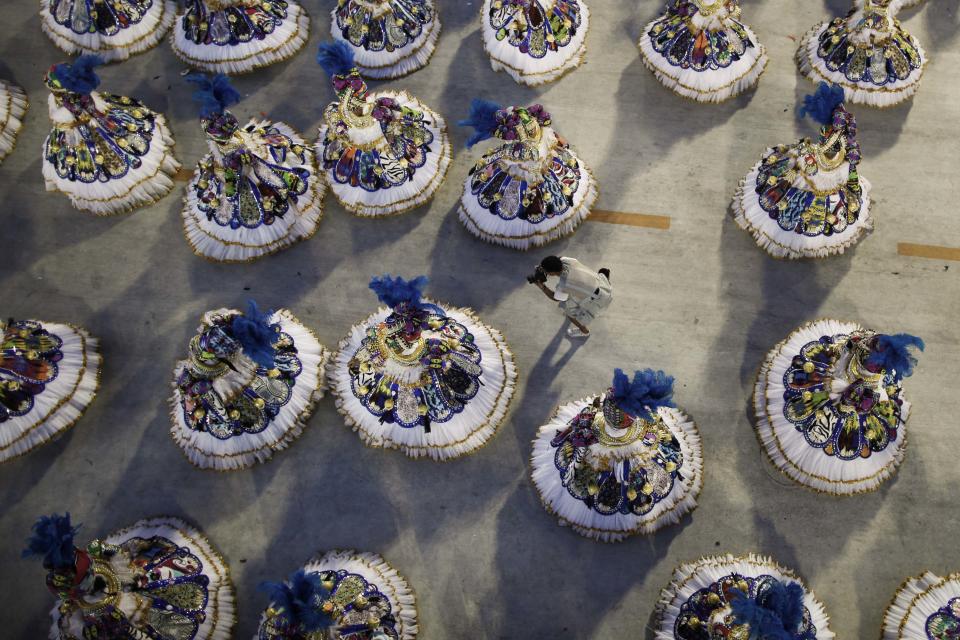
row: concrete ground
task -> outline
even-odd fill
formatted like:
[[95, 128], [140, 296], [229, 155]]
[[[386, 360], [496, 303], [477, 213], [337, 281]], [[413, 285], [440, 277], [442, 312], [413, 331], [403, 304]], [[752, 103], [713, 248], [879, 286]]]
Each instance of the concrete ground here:
[[[960, 571], [956, 490], [960, 469], [957, 463], [958, 262], [898, 256], [898, 241], [958, 246], [956, 143], [960, 113], [960, 20], [954, 0], [932, 0], [902, 17], [932, 58], [915, 100], [892, 110], [856, 108], [863, 154], [861, 172], [874, 183], [876, 231], [847, 255], [813, 262], [774, 262], [731, 222], [727, 208], [737, 182], [768, 145], [815, 134], [815, 125], [794, 118], [796, 101], [813, 88], [792, 63], [797, 38], [816, 22], [846, 11], [848, 0], [747, 0], [743, 14], [769, 50], [771, 62], [756, 91], [719, 106], [696, 105], [667, 92], [642, 65], [634, 45], [643, 24], [660, 12], [660, 1], [592, 0], [587, 64], [557, 83], [532, 90], [492, 72], [481, 46], [477, 2], [439, 2], [444, 31], [431, 65], [405, 79], [372, 86], [408, 89], [448, 118], [456, 154], [448, 182], [429, 206], [390, 220], [355, 219], [328, 197], [325, 217], [314, 239], [251, 265], [215, 265], [194, 257], [183, 237], [179, 212], [184, 180], [160, 204], [125, 216], [102, 219], [74, 210], [64, 196], [43, 191], [40, 148], [49, 126], [42, 76], [48, 66], [66, 58], [41, 33], [35, 0], [0, 3], [0, 75], [25, 87], [32, 103], [16, 150], [0, 167], [0, 314], [81, 324], [103, 340], [103, 387], [84, 418], [60, 440], [0, 467], [0, 637], [44, 638], [52, 604], [39, 562], [18, 557], [35, 516], [70, 509], [86, 540], [152, 514], [178, 515], [198, 523], [228, 559], [238, 591], [238, 638], [250, 638], [266, 601], [256, 583], [285, 576], [321, 549], [350, 548], [380, 552], [416, 589], [423, 639], [649, 638], [655, 601], [676, 565], [708, 554], [761, 552], [796, 570], [824, 601], [838, 639], [878, 638], [884, 609], [902, 580], [923, 571]], [[443, 464], [365, 448], [325, 398], [295, 446], [254, 469], [218, 475], [193, 469], [169, 436], [167, 401], [170, 374], [205, 310], [257, 301], [290, 309], [331, 347], [377, 304], [367, 279], [380, 272], [430, 276], [432, 297], [474, 309], [506, 335], [522, 374], [508, 419], [489, 444], [471, 457]], [[765, 461], [754, 435], [748, 404], [755, 371], [766, 351], [799, 324], [824, 316], [855, 320], [882, 331], [920, 334], [928, 348], [905, 390], [914, 404], [907, 457], [898, 475], [873, 494], [841, 499], [794, 487]], [[556, 405], [604, 388], [615, 368], [660, 367], [678, 378], [675, 399], [701, 426], [705, 456], [705, 486], [696, 511], [678, 526], [619, 544], [598, 544], [559, 527], [541, 506], [527, 474], [531, 438]], [[598, 209], [670, 216], [669, 231], [588, 221], [574, 236], [539, 252], [521, 253], [484, 244], [467, 233], [455, 217], [462, 179], [480, 152], [464, 149], [465, 132], [453, 126], [477, 94], [507, 104], [542, 103], [597, 176], [601, 190]], [[328, 34], [330, 2], [305, 1], [313, 18], [310, 42], [293, 60], [236, 79], [245, 99], [234, 110], [240, 117], [262, 113], [289, 123], [312, 139], [332, 90], [314, 59], [317, 43]], [[560, 317], [523, 278], [542, 254], [571, 255], [612, 269], [616, 300], [587, 343], [571, 345], [560, 331]], [[205, 143], [177, 60], [166, 44], [101, 71], [103, 89], [137, 97], [169, 116], [179, 156], [188, 171], [204, 153]]]

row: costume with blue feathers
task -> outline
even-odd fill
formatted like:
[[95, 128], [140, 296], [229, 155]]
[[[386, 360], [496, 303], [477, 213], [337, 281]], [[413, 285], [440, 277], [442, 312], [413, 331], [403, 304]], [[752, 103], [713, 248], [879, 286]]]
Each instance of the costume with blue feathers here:
[[396, 0], [378, 5], [356, 0], [345, 0], [337, 4], [331, 25], [331, 36], [353, 50], [357, 58], [357, 65], [365, 77], [381, 79], [397, 78], [411, 73], [425, 66], [434, 52], [441, 29], [439, 18], [433, 0]]

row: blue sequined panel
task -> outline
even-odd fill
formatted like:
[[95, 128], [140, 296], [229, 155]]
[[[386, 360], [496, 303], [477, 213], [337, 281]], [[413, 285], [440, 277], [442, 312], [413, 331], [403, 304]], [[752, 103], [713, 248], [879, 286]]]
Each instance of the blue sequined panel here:
[[187, 0], [187, 9], [181, 19], [186, 39], [200, 45], [232, 46], [257, 40], [262, 40], [271, 33], [287, 18], [289, 3], [285, 0], [254, 0], [212, 11], [207, 5], [206, 0]]
[[[709, 586], [693, 593], [681, 606], [674, 625], [674, 637], [678, 640], [731, 640], [735, 638], [747, 638], [749, 633], [746, 625], [736, 625], [727, 619], [719, 620], [713, 617], [720, 611], [728, 607], [730, 603], [736, 596], [735, 591], [758, 603], [762, 606], [765, 599], [778, 581], [775, 577], [768, 575], [753, 577], [733, 573], [724, 576]], [[817, 629], [813, 623], [809, 609], [804, 605], [803, 619], [797, 632], [790, 636], [792, 640], [816, 640]]]
[[666, 13], [651, 24], [648, 33], [652, 47], [671, 65], [683, 69], [691, 69], [695, 71], [705, 71], [722, 69], [741, 59], [747, 50], [758, 47], [750, 37], [743, 24], [729, 17], [723, 21], [725, 28], [716, 31], [698, 30], [691, 25], [690, 17], [698, 11], [695, 4], [686, 0], [678, 0]]
[[356, 47], [375, 52], [384, 51], [391, 52], [403, 49], [420, 37], [425, 27], [435, 20], [434, 8], [430, 0], [380, 0], [389, 5], [389, 9], [375, 18], [366, 3], [355, 2], [351, 0], [340, 0], [335, 14], [336, 26], [343, 38]]
[[0, 424], [12, 418], [28, 414], [34, 407], [34, 398], [45, 390], [45, 386], [56, 379], [59, 373], [59, 363], [63, 357], [61, 350], [62, 340], [54, 334], [48, 332], [40, 323], [32, 321], [12, 321], [6, 326], [0, 346]]
[[518, 162], [531, 160], [521, 143], [506, 143], [486, 153], [478, 164], [471, 168], [470, 188], [479, 205], [491, 213], [505, 220], [521, 219], [535, 225], [553, 217], [565, 215], [573, 205], [573, 197], [579, 188], [582, 177], [580, 164], [565, 143], [559, 143], [554, 149], [553, 155], [539, 184], [531, 185], [527, 180], [511, 175], [511, 166]]
[[679, 442], [674, 436], [665, 441], [658, 438], [656, 431], [652, 430], [643, 436], [643, 444], [653, 452], [652, 460], [644, 465], [632, 466], [629, 460], [624, 462], [620, 480], [608, 467], [599, 471], [586, 462], [587, 449], [597, 442], [591, 428], [598, 409], [586, 407], [550, 443], [555, 449], [554, 462], [568, 493], [594, 511], [603, 515], [621, 514], [642, 516], [648, 513], [672, 492], [676, 479], [683, 480], [682, 469], [684, 461]]
[[[66, 93], [61, 98], [63, 105], [78, 120], [70, 130], [55, 125], [45, 143], [44, 157], [53, 167], [59, 177], [70, 181], [91, 184], [123, 178], [131, 170], [139, 169], [142, 165], [142, 159], [149, 152], [154, 136], [159, 134], [155, 121], [156, 115], [140, 102], [132, 98], [105, 93], [97, 94], [106, 104], [106, 111], [99, 111], [90, 95]], [[80, 135], [79, 142], [69, 143], [68, 130]]]
[[[919, 73], [922, 65], [918, 46], [914, 38], [897, 24], [889, 33], [889, 38], [876, 44], [858, 43], [851, 40], [852, 33], [847, 24], [847, 18], [836, 18], [820, 36], [817, 55], [825, 66], [832, 71], [841, 73], [851, 82], [879, 87], [907, 79]], [[879, 14], [865, 17], [858, 29], [886, 29]]]
[[105, 36], [114, 36], [123, 29], [140, 22], [154, 4], [154, 0], [51, 0], [49, 7], [49, 11], [56, 22], [78, 34], [98, 33]]
[[[552, 3], [542, 3], [538, 0], [502, 0], [498, 3], [492, 2], [488, 17], [490, 27], [495, 31], [497, 40], [505, 40], [522, 53], [538, 59], [569, 44], [581, 26], [582, 18], [581, 8], [577, 0], [557, 0]], [[553, 4], [548, 11], [543, 4]]]
[[844, 461], [870, 457], [873, 453], [882, 451], [897, 439], [901, 423], [902, 387], [890, 374], [885, 374], [882, 383], [889, 397], [883, 401], [875, 389], [857, 379], [835, 399], [831, 399], [831, 372], [845, 350], [849, 335], [823, 335], [819, 340], [807, 343], [793, 359], [783, 378], [784, 390], [783, 416], [797, 428], [810, 446], [821, 449], [825, 454]]
[[[474, 342], [474, 337], [464, 325], [445, 315], [439, 307], [431, 306], [403, 315], [393, 313], [380, 323], [367, 329], [366, 336], [348, 364], [353, 394], [368, 411], [383, 422], [406, 428], [423, 426], [428, 432], [431, 424], [447, 422], [462, 411], [479, 390], [483, 373], [481, 352]], [[411, 384], [402, 384], [384, 374], [387, 360], [399, 360], [407, 365], [423, 367], [420, 377]]]
[[216, 166], [213, 158], [206, 158], [199, 164], [200, 174], [198, 180], [192, 184], [197, 200], [198, 208], [210, 220], [223, 227], [255, 229], [263, 225], [270, 225], [287, 213], [291, 203], [297, 204], [301, 196], [307, 192], [312, 175], [308, 169], [284, 166], [290, 164], [311, 166], [311, 150], [297, 143], [273, 126], [258, 129], [257, 125], [249, 124], [243, 130], [254, 135], [268, 148], [265, 156], [256, 155], [244, 147], [232, 150], [223, 155], [223, 166]]
[[960, 598], [953, 598], [947, 602], [947, 604], [939, 609], [928, 617], [925, 624], [925, 629], [928, 640], [957, 640], [960, 636]]
[[213, 380], [196, 375], [187, 367], [182, 368], [176, 383], [180, 393], [180, 410], [184, 422], [191, 430], [205, 432], [221, 440], [226, 440], [235, 436], [258, 433], [266, 429], [290, 399], [303, 366], [292, 337], [281, 331], [275, 344], [275, 371], [269, 371], [263, 367], [258, 367], [252, 381], [231, 398], [225, 399], [214, 389]]

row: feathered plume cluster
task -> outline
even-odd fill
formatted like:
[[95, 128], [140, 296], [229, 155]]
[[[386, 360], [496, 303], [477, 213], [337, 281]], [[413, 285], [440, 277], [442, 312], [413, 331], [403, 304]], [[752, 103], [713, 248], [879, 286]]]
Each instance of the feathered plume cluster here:
[[71, 526], [70, 513], [61, 516], [57, 514], [49, 516], [41, 516], [32, 527], [32, 535], [27, 540], [27, 546], [22, 552], [22, 558], [42, 556], [44, 565], [56, 568], [71, 566], [74, 562], [75, 549], [73, 544], [74, 538], [80, 527]]
[[804, 97], [804, 101], [798, 112], [800, 117], [809, 116], [822, 125], [829, 125], [833, 120], [833, 115], [835, 108], [844, 102], [844, 91], [839, 85], [832, 85], [825, 82], [820, 82], [815, 93]]
[[207, 118], [222, 113], [230, 106], [239, 102], [241, 96], [231, 84], [229, 78], [223, 74], [217, 74], [211, 77], [198, 73], [193, 73], [185, 77], [187, 81], [198, 86], [192, 97], [200, 106], [200, 117]]
[[468, 138], [467, 143], [468, 148], [493, 136], [499, 125], [496, 115], [504, 107], [491, 101], [478, 98], [474, 98], [471, 103], [469, 119], [458, 121], [458, 126], [469, 126], [474, 128], [474, 133]]
[[375, 292], [379, 300], [393, 309], [401, 304], [406, 303], [412, 306], [420, 306], [423, 290], [428, 282], [428, 278], [422, 275], [408, 281], [400, 277], [393, 278], [388, 274], [372, 277], [368, 287]]
[[639, 417], [645, 420], [651, 420], [659, 407], [674, 407], [672, 400], [674, 377], [666, 375], [663, 371], [655, 371], [651, 369], [637, 370], [634, 374], [632, 380], [619, 368], [615, 370], [612, 387], [613, 397], [616, 403], [622, 410], [630, 415]]
[[804, 610], [803, 600], [804, 594], [802, 587], [794, 582], [787, 584], [776, 580], [770, 589], [755, 599], [740, 591], [734, 589], [734, 597], [730, 603], [735, 624], [749, 626], [749, 640], [793, 640], [803, 620]]
[[352, 71], [355, 66], [353, 50], [348, 44], [339, 40], [329, 42], [320, 43], [317, 57], [317, 61], [326, 73], [331, 77], [338, 75], [347, 75]]
[[264, 581], [258, 587], [267, 593], [271, 601], [271, 606], [291, 627], [301, 627], [304, 631], [311, 633], [332, 625], [334, 621], [317, 606], [317, 600], [327, 598], [331, 593], [323, 587], [319, 572], [307, 573], [301, 569], [289, 577], [288, 581], [277, 583]]
[[918, 337], [910, 334], [902, 333], [893, 335], [881, 334], [877, 336], [875, 345], [867, 359], [866, 364], [878, 367], [887, 372], [893, 372], [894, 379], [898, 381], [905, 377], [912, 376], [913, 368], [917, 363], [916, 357], [908, 350], [911, 346], [923, 351], [925, 347], [924, 341]]
[[240, 344], [244, 354], [259, 365], [270, 370], [276, 365], [274, 361], [275, 351], [273, 344], [277, 337], [278, 323], [271, 324], [269, 321], [274, 312], [271, 309], [261, 314], [254, 300], [248, 300], [248, 312], [234, 316], [231, 322], [231, 328], [233, 336]]
[[81, 94], [89, 94], [99, 86], [100, 80], [94, 70], [98, 66], [104, 64], [104, 60], [99, 55], [87, 54], [79, 57], [72, 63], [62, 63], [55, 65], [54, 70], [57, 78], [62, 86], [69, 91]]

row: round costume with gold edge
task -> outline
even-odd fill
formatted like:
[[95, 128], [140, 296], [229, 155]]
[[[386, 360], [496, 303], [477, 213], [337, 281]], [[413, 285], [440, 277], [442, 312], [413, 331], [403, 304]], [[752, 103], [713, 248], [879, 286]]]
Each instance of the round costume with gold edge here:
[[28, 107], [28, 100], [26, 95], [20, 87], [8, 81], [0, 80], [0, 163], [13, 151], [16, 144], [16, 138], [22, 126], [22, 121]]
[[69, 55], [96, 54], [108, 62], [125, 60], [132, 55], [152, 48], [161, 41], [174, 22], [177, 4], [171, 0], [40, 0], [40, 13], [42, 29], [55, 45]]
[[930, 572], [925, 572], [923, 575], [909, 579], [899, 588], [884, 615], [882, 640], [953, 640], [960, 636], [960, 572], [942, 578]]

